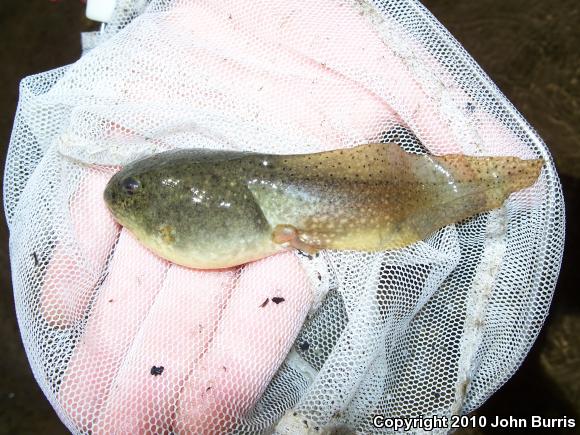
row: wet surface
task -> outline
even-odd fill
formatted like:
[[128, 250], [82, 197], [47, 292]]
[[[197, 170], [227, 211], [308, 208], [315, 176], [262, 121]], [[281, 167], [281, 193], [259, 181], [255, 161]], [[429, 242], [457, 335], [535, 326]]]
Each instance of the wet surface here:
[[[580, 281], [580, 271], [575, 267], [577, 247], [580, 242], [580, 229], [572, 224], [580, 218], [580, 63], [578, 51], [580, 44], [580, 6], [573, 0], [563, 0], [557, 3], [538, 0], [482, 0], [475, 2], [448, 0], [424, 0], [424, 4], [463, 45], [540, 134], [553, 153], [562, 178], [567, 207], [567, 236], [564, 262], [550, 314], [544, 330], [520, 369], [477, 413], [491, 419], [494, 415], [527, 417], [534, 414], [549, 417], [580, 417], [580, 297], [574, 285]], [[84, 17], [84, 6], [78, 0], [3, 0], [0, 4], [0, 126], [0, 163], [3, 167], [17, 100], [18, 82], [22, 77], [73, 62], [80, 54], [79, 32], [92, 26]], [[0, 398], [0, 434], [59, 434], [67, 432], [34, 381], [22, 347], [14, 313], [10, 282], [6, 227], [0, 224]], [[573, 433], [569, 430], [552, 429], [545, 433]], [[489, 429], [469, 433], [492, 433]]]

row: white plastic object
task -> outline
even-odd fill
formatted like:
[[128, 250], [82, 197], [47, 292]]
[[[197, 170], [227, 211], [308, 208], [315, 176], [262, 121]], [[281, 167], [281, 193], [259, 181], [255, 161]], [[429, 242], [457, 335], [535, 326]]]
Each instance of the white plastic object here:
[[112, 20], [116, 5], [117, 1], [115, 0], [87, 0], [86, 7], [86, 17], [94, 21], [102, 22], [107, 23]]

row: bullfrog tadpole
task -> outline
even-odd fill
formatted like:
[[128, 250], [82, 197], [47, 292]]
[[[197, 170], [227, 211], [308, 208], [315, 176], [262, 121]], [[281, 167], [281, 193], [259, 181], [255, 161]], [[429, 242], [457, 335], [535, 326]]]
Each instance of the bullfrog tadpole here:
[[218, 269], [239, 265], [290, 249], [298, 249], [310, 257], [322, 249], [339, 250], [377, 251], [401, 248], [425, 238], [438, 229], [482, 212], [500, 207], [511, 193], [534, 185], [544, 163], [542, 159], [525, 160], [515, 157], [475, 157], [456, 154], [436, 156], [425, 153], [407, 152], [395, 143], [371, 143], [350, 148], [309, 154], [280, 155], [192, 149], [168, 151], [133, 162], [112, 177], [105, 191], [105, 200], [115, 219], [133, 233], [139, 241], [161, 257], [184, 266], [203, 269]]

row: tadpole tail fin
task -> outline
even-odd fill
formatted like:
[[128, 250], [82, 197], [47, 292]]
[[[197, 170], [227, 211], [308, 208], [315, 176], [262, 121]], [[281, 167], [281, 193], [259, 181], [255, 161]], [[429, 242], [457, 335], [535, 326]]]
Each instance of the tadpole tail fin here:
[[517, 157], [475, 157], [460, 155], [447, 155], [436, 158], [448, 168], [459, 185], [471, 185], [474, 190], [485, 192], [485, 209], [491, 209], [500, 207], [510, 194], [532, 186], [536, 182], [545, 163], [543, 159], [521, 159]]
[[506, 178], [506, 183], [511, 193], [530, 187], [536, 182], [539, 177], [541, 170], [545, 163], [543, 159], [535, 159], [523, 160], [519, 159], [514, 165], [516, 172], [510, 171], [511, 172], [504, 175]]

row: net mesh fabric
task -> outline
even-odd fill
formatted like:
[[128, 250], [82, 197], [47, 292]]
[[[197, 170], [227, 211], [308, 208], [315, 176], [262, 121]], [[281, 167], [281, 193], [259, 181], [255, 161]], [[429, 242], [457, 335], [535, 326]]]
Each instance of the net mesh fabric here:
[[[86, 39], [91, 45], [77, 63], [24, 79], [6, 165], [4, 191], [16, 307], [23, 341], [37, 381], [65, 424], [74, 433], [319, 433], [340, 427], [360, 433], [389, 432], [372, 427], [372, 416], [403, 417], [461, 414], [475, 409], [514, 373], [535, 340], [549, 307], [563, 251], [563, 200], [555, 168], [543, 142], [467, 54], [421, 5], [413, 1], [253, 1], [185, 1], [119, 2], [114, 19], [103, 32]], [[314, 258], [292, 253], [280, 254], [237, 269], [217, 272], [188, 270], [156, 258], [111, 220], [101, 197], [108, 178], [122, 165], [140, 156], [172, 148], [196, 147], [290, 154], [348, 147], [375, 141], [394, 142], [415, 153], [542, 157], [547, 162], [535, 186], [512, 195], [504, 207], [447, 227], [405, 249], [377, 253], [325, 252]]]

